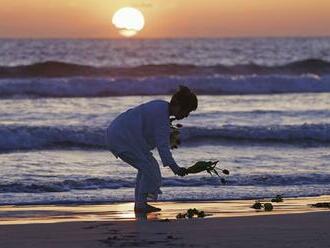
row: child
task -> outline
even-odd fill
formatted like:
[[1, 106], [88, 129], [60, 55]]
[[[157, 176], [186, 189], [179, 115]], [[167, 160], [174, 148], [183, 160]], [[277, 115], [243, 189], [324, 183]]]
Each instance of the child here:
[[134, 211], [142, 213], [160, 211], [161, 209], [155, 207], [147, 204], [147, 199], [157, 200], [158, 194], [161, 194], [160, 188], [161, 184], [161, 174], [157, 160], [152, 155], [151, 150], [156, 147], [164, 166], [169, 166], [174, 174], [181, 176], [186, 175], [186, 169], [178, 166], [172, 156], [170, 149], [170, 116], [174, 116], [178, 121], [188, 116], [190, 112], [197, 109], [198, 102], [195, 94], [190, 91], [190, 89], [184, 86], [180, 86], [180, 88], [172, 97], [170, 103], [162, 100], [154, 100], [135, 107], [126, 111], [113, 120], [107, 130], [107, 144], [111, 152], [118, 158], [118, 157], [138, 170], [135, 191], [135, 204]]

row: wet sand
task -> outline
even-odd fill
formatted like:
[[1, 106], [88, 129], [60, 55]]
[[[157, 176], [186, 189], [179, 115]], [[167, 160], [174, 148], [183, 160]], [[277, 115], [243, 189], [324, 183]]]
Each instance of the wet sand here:
[[[150, 214], [146, 216], [135, 216], [132, 210], [132, 203], [87, 205], [43, 206], [0, 206], [0, 247], [123, 247], [261, 247], [330, 247], [330, 213], [329, 208], [313, 208], [309, 205], [319, 202], [330, 202], [330, 196], [315, 197], [284, 199], [283, 203], [273, 203], [275, 209], [270, 212], [250, 208], [254, 200], [198, 202], [161, 202], [153, 204], [162, 208], [162, 212]], [[195, 207], [211, 215], [201, 219], [175, 220], [176, 214]], [[261, 202], [269, 202], [268, 198]]]

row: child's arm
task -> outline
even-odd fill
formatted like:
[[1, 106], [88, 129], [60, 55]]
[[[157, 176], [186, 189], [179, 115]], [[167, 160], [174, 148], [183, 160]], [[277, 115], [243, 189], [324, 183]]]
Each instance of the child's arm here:
[[155, 139], [157, 148], [161, 159], [164, 166], [169, 166], [173, 172], [173, 173], [177, 175], [182, 176], [186, 175], [186, 169], [182, 167], [179, 167], [175, 161], [170, 150], [170, 128], [168, 124], [167, 125], [168, 120], [159, 120], [158, 118], [158, 124], [156, 129], [155, 130]]

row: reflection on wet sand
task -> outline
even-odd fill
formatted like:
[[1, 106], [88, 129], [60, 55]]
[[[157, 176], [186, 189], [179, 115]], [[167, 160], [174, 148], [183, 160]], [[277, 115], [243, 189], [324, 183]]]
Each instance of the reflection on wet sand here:
[[[153, 203], [154, 206], [163, 208], [161, 212], [142, 214], [140, 213], [136, 214], [133, 209], [134, 203], [119, 203], [91, 205], [47, 205], [25, 206], [0, 206], [0, 225], [11, 224], [48, 223], [85, 221], [149, 221], [158, 220], [175, 219], [177, 214], [184, 212], [190, 208], [196, 208], [204, 211], [209, 215], [205, 218], [265, 215], [300, 213], [320, 211], [326, 211], [330, 208], [314, 208], [310, 205], [319, 202], [330, 202], [330, 196], [321, 196], [319, 197], [291, 198], [284, 198], [284, 202], [274, 203], [274, 210], [270, 212], [266, 212], [262, 210], [256, 210], [251, 208], [255, 200], [207, 201], [171, 202], [159, 202]], [[265, 199], [261, 202], [269, 202], [271, 199]]]

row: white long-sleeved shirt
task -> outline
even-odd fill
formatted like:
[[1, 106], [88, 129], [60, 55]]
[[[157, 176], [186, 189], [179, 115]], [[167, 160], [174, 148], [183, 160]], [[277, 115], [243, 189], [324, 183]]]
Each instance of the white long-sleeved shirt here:
[[170, 132], [169, 109], [169, 104], [167, 101], [159, 100], [153, 100], [128, 110], [117, 117], [110, 125], [107, 130], [108, 141], [108, 145], [113, 154], [116, 156], [122, 152], [129, 151], [133, 151], [140, 155], [149, 153], [155, 148], [157, 148], [161, 159], [164, 166], [169, 166], [175, 173], [178, 169], [178, 166], [173, 158], [170, 148]]

